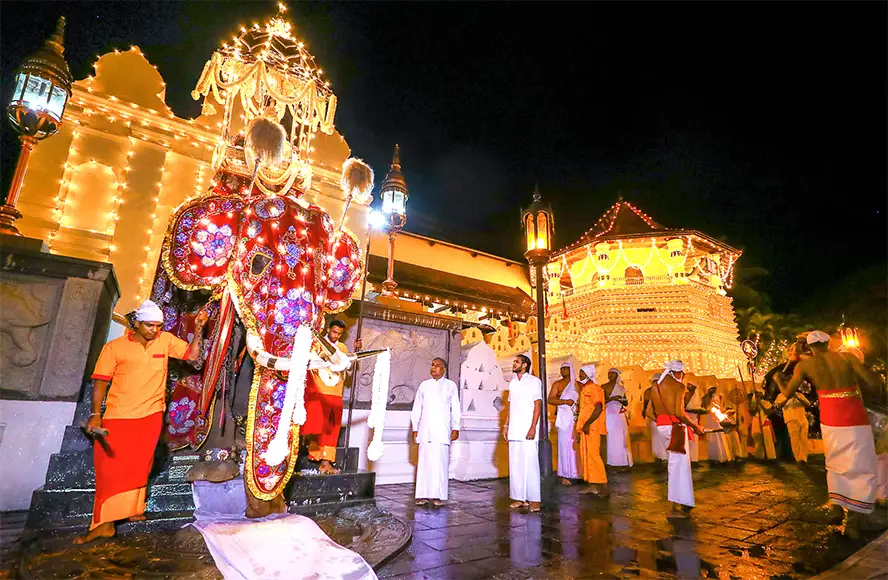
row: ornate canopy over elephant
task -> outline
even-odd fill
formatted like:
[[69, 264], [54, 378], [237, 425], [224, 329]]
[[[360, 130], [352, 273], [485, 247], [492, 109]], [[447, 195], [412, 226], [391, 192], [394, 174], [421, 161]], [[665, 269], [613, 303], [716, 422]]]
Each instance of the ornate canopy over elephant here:
[[[256, 362], [248, 408], [246, 484], [256, 498], [269, 501], [279, 495], [293, 471], [297, 445], [301, 391], [311, 334], [305, 329], [321, 330], [325, 314], [344, 311], [361, 276], [361, 254], [357, 238], [323, 210], [302, 199], [312, 179], [308, 154], [313, 131], [331, 132], [335, 98], [302, 47], [290, 34], [290, 25], [278, 17], [261, 27], [244, 30], [235, 43], [216, 52], [202, 74], [196, 93], [209, 97], [225, 107], [223, 131], [214, 159], [215, 177], [210, 190], [181, 204], [170, 219], [151, 296], [165, 310], [167, 329], [185, 338], [192, 330], [195, 311], [203, 307], [210, 315], [208, 345], [196, 369], [185, 368], [173, 376], [167, 437], [170, 448], [202, 446], [212, 424], [213, 402], [232, 380], [240, 351], [241, 323], [246, 332], [247, 349]], [[343, 182], [348, 204], [353, 196], [367, 204], [372, 186], [372, 172], [366, 165], [349, 160]], [[231, 130], [233, 106], [241, 108], [250, 127], [245, 137]], [[287, 445], [285, 458], [267, 451], [273, 440]], [[289, 111], [290, 131], [276, 123]]]

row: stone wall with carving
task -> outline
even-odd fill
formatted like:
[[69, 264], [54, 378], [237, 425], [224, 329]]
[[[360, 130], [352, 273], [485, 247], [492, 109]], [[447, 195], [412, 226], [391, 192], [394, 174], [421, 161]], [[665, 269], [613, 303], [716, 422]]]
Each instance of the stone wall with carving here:
[[[424, 327], [405, 323], [373, 319], [365, 319], [363, 331], [363, 346], [365, 350], [384, 348], [391, 348], [392, 360], [388, 410], [411, 409], [418, 384], [430, 377], [429, 370], [432, 359], [439, 357], [450, 360], [450, 330]], [[356, 408], [369, 408], [375, 359], [371, 358], [359, 361], [353, 381], [357, 383]], [[456, 381], [457, 369], [453, 369], [448, 375]]]

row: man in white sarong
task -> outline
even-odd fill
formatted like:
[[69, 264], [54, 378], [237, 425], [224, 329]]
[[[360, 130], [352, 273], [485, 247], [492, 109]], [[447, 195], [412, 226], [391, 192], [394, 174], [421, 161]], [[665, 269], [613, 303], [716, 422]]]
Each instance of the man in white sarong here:
[[690, 509], [695, 506], [691, 468], [691, 460], [688, 454], [686, 426], [699, 436], [704, 434], [695, 421], [690, 418], [685, 410], [685, 397], [687, 389], [683, 383], [685, 367], [681, 361], [676, 360], [668, 362], [651, 394], [651, 400], [657, 420], [657, 427], [662, 437], [670, 439], [668, 454], [668, 499], [673, 505], [667, 517], [675, 517], [686, 518]]
[[540, 490], [541, 482], [538, 452], [539, 438], [538, 425], [542, 409], [542, 383], [538, 378], [530, 374], [531, 361], [526, 355], [517, 355], [513, 362], [514, 377], [510, 380], [507, 421], [503, 429], [503, 435], [509, 444], [509, 469], [511, 508], [529, 507], [530, 512], [539, 512], [541, 499]]
[[824, 448], [832, 520], [841, 522], [842, 508], [848, 510], [848, 524], [853, 528], [865, 523], [861, 514], [871, 514], [875, 506], [877, 482], [877, 461], [872, 430], [867, 412], [863, 404], [861, 387], [871, 389], [868, 395], [879, 401], [883, 400], [885, 394], [879, 391], [878, 382], [853, 355], [828, 351], [830, 336], [820, 330], [807, 334], [806, 341], [813, 354], [812, 358], [798, 362], [788, 382], [775, 375], [782, 394], [788, 399], [792, 398], [805, 379], [816, 389], [820, 407], [820, 419]]
[[565, 362], [561, 366], [560, 370], [561, 378], [552, 383], [547, 403], [556, 406], [555, 426], [558, 434], [557, 463], [557, 473], [563, 486], [571, 486], [571, 480], [579, 479], [575, 434], [575, 416], [579, 394], [576, 387], [576, 377], [571, 363]]
[[710, 462], [723, 463], [734, 461], [734, 457], [726, 434], [722, 432], [708, 432], [711, 430], [722, 429], [718, 419], [713, 412], [715, 408], [722, 412], [721, 397], [716, 392], [717, 387], [713, 386], [707, 390], [707, 394], [703, 398], [704, 409], [710, 412], [703, 416], [701, 423], [702, 427], [707, 430], [705, 437], [708, 448], [708, 458]]
[[414, 441], [419, 444], [419, 458], [417, 468], [415, 496], [417, 506], [425, 505], [429, 500], [436, 506], [442, 506], [448, 497], [448, 490], [450, 443], [458, 438], [461, 414], [457, 387], [455, 383], [444, 376], [448, 364], [441, 358], [436, 358], [432, 361], [430, 371], [431, 377], [420, 384], [417, 390], [411, 415]]
[[651, 387], [645, 390], [643, 397], [643, 407], [642, 416], [648, 420], [651, 437], [651, 442], [652, 452], [656, 460], [665, 462], [668, 458], [666, 449], [668, 444], [668, 440], [661, 437], [660, 432], [657, 427], [656, 416], [653, 411], [653, 407], [650, 402], [651, 398], [651, 393], [655, 385], [659, 381], [661, 374], [656, 372], [651, 379]]
[[608, 381], [603, 387], [606, 399], [605, 408], [607, 431], [607, 464], [611, 466], [626, 467], [631, 467], [633, 463], [631, 449], [629, 441], [628, 418], [626, 411], [626, 392], [623, 386], [620, 372], [616, 367], [608, 370]]

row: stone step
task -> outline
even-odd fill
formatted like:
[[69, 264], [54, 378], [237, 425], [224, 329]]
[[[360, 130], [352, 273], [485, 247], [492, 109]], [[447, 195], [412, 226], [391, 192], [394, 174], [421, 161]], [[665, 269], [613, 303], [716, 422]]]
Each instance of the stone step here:
[[[45, 489], [56, 489], [61, 490], [73, 488], [94, 487], [95, 481], [92, 448], [82, 451], [53, 454], [50, 458], [45, 484]], [[199, 455], [178, 455], [167, 457], [161, 464], [153, 469], [150, 481], [157, 483], [167, 483], [184, 482], [186, 475], [192, 464], [199, 460]]]
[[[187, 511], [154, 513], [146, 512], [146, 520], [138, 522], [126, 522], [117, 525], [117, 534], [168, 531], [179, 529], [194, 519], [192, 509]], [[40, 527], [27, 526], [22, 540], [27, 541], [37, 535], [71, 532], [86, 532], [90, 522], [90, 515], [77, 518], [73, 518], [61, 521], [46, 522]]]

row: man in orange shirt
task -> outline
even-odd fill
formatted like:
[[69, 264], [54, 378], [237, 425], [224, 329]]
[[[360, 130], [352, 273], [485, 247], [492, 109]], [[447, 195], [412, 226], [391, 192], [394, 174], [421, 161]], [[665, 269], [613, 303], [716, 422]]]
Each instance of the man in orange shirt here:
[[[94, 448], [95, 482], [96, 489], [93, 516], [89, 532], [74, 542], [80, 544], [102, 537], [115, 536], [115, 521], [126, 519], [136, 520], [144, 518], [147, 481], [162, 426], [165, 404], [168, 358], [172, 357], [192, 362], [197, 360], [201, 346], [203, 329], [207, 319], [206, 313], [201, 311], [196, 318], [193, 338], [190, 344], [163, 330], [163, 313], [157, 305], [148, 300], [136, 311], [136, 327], [104, 346], [93, 375], [92, 411], [85, 430], [92, 435], [107, 432]], [[104, 417], [100, 414], [103, 401], [105, 405]]]

